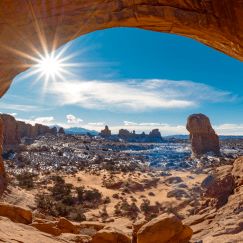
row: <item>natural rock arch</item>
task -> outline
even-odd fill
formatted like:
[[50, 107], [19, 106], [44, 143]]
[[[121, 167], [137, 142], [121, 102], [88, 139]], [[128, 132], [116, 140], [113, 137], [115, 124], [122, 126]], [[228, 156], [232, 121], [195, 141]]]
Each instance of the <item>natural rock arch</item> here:
[[50, 50], [55, 42], [55, 48], [81, 35], [97, 30], [114, 27], [133, 27], [162, 32], [173, 33], [193, 38], [203, 43], [241, 60], [243, 60], [243, 0], [237, 0], [231, 1], [227, 0], [0, 0], [0, 97], [6, 92], [15, 76], [28, 68], [32, 64], [28, 57], [35, 55], [35, 49], [41, 51], [44, 44]]

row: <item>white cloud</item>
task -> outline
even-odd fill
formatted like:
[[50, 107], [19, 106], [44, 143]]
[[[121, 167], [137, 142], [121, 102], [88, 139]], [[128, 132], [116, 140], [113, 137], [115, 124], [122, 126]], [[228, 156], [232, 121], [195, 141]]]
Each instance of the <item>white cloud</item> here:
[[71, 114], [67, 114], [69, 115], [66, 115], [67, 123], [70, 124], [77, 125], [83, 122], [84, 121], [80, 118], [77, 118], [77, 117]]
[[243, 135], [243, 124], [220, 124], [222, 125], [218, 125], [214, 126], [215, 129], [218, 134], [225, 135]]
[[17, 118], [17, 120], [23, 121], [30, 124], [35, 125], [36, 123], [49, 126], [52, 125], [56, 124], [55, 123], [55, 121], [54, 117], [50, 116], [48, 117], [39, 117], [31, 119], [25, 119]]
[[88, 125], [93, 126], [104, 126], [105, 125], [104, 122], [91, 122], [89, 123], [88, 124]]
[[54, 82], [49, 85], [47, 92], [56, 95], [57, 98], [60, 105], [77, 105], [84, 108], [95, 109], [104, 109], [124, 111], [141, 111], [155, 109], [168, 109], [174, 108], [179, 109], [197, 106], [198, 105], [203, 102], [214, 102], [231, 101], [235, 99], [235, 98], [230, 92], [218, 90], [205, 84], [188, 81], [183, 81], [161, 80], [156, 79], [154, 80], [137, 80], [111, 81], [104, 81], [96, 80], [88, 81], [80, 80]]
[[0, 105], [0, 109], [3, 110], [11, 110], [24, 112], [29, 111], [35, 111], [40, 108], [37, 106], [31, 105], [27, 105], [19, 104], [9, 103], [1, 102]]

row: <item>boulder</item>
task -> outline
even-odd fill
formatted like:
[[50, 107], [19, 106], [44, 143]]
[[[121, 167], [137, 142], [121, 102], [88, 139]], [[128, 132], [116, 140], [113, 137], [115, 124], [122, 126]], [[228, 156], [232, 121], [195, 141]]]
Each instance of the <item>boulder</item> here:
[[27, 224], [31, 224], [32, 222], [32, 212], [29, 210], [13, 205], [2, 203], [0, 203], [0, 216], [6, 217], [8, 218], [12, 221], [18, 223]]
[[152, 220], [140, 228], [137, 234], [137, 243], [153, 243], [184, 242], [189, 242], [193, 232], [192, 231], [188, 226], [184, 226], [182, 223], [175, 215], [171, 214], [163, 214], [158, 217]]
[[57, 224], [57, 226], [62, 232], [63, 233], [68, 233], [79, 234], [79, 231], [77, 225], [74, 224], [65, 218], [61, 217], [63, 218], [60, 218]]
[[63, 232], [58, 228], [57, 228], [56, 224], [52, 222], [45, 222], [41, 223], [35, 222], [31, 224], [31, 226], [39, 230], [40, 231], [50, 234], [54, 236], [58, 236]]
[[220, 155], [220, 151], [219, 140], [218, 136], [215, 132], [211, 125], [209, 118], [203, 114], [193, 114], [188, 117], [186, 127], [190, 134], [190, 135], [192, 154], [193, 157], [199, 157], [202, 155], [210, 152], [216, 155]]
[[97, 232], [93, 237], [91, 241], [91, 243], [131, 243], [131, 240], [126, 234], [119, 230], [115, 228], [107, 227]]

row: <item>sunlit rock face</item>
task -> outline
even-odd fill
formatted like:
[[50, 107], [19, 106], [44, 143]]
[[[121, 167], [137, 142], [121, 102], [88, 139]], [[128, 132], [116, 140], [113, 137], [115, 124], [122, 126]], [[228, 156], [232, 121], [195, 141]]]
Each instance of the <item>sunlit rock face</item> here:
[[17, 123], [14, 117], [10, 115], [6, 114], [5, 114], [0, 115], [0, 116], [3, 122], [3, 149], [5, 150], [16, 149], [16, 148], [20, 142], [20, 138], [18, 134], [18, 130]]
[[6, 184], [5, 172], [4, 165], [2, 158], [2, 151], [3, 135], [3, 126], [1, 118], [0, 119], [0, 198], [5, 188]]
[[2, 141], [4, 151], [7, 151], [11, 149], [15, 150], [21, 142], [21, 139], [25, 137], [30, 138], [34, 138], [38, 136], [50, 133], [51, 134], [56, 135], [57, 133], [55, 129], [52, 129], [47, 126], [40, 124], [35, 124], [34, 126], [30, 124], [28, 124], [22, 121], [17, 121], [13, 116], [6, 114], [0, 114], [0, 119], [2, 119], [3, 131], [3, 143]]
[[80, 1], [66, 0], [60, 1], [38, 0], [22, 0], [20, 8], [19, 1], [3, 0], [0, 3], [1, 16], [0, 14], [0, 63], [1, 67], [0, 74], [0, 97], [8, 89], [14, 77], [21, 72], [27, 69], [34, 61], [29, 59], [29, 56], [37, 56], [35, 49], [42, 53], [45, 45], [48, 50], [54, 49], [67, 42], [81, 35], [97, 30], [114, 27], [133, 27], [146, 29], [161, 32], [173, 33], [193, 38], [203, 43], [241, 60], [243, 60], [243, 5], [242, 0], [227, 1], [217, 0], [197, 1], [199, 0], [137, 0], [133, 1], [129, 0], [111, 0], [103, 1], [99, 0], [89, 1]]
[[190, 135], [192, 154], [193, 157], [199, 157], [204, 154], [211, 152], [215, 154], [215, 155], [219, 155], [220, 153], [219, 139], [217, 134], [215, 132], [211, 125], [210, 121], [208, 117], [202, 114], [193, 114], [188, 117], [186, 127], [190, 134]]

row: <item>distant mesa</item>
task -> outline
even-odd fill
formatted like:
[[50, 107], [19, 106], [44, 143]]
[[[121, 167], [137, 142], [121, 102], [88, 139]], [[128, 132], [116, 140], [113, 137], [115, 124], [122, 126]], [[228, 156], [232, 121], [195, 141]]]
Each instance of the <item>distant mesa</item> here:
[[149, 134], [145, 134], [143, 131], [141, 134], [136, 134], [135, 130], [134, 130], [131, 132], [126, 129], [120, 129], [117, 135], [111, 135], [111, 131], [109, 129], [107, 125], [105, 128], [105, 129], [100, 132], [100, 136], [106, 138], [114, 140], [119, 139], [121, 139], [128, 142], [146, 142], [157, 143], [164, 142], [164, 140], [162, 137], [160, 131], [159, 133], [159, 129], [153, 129]]
[[65, 134], [76, 135], [88, 135], [95, 136], [99, 135], [99, 132], [95, 131], [96, 130], [91, 130], [80, 127], [72, 127], [70, 128], [66, 128], [65, 130]]
[[58, 131], [58, 134], [65, 134], [65, 132], [64, 128], [60, 127]]
[[106, 124], [105, 129], [101, 130], [100, 135], [102, 137], [110, 137], [111, 135], [111, 131], [107, 125]]
[[206, 115], [202, 114], [193, 114], [188, 117], [186, 127], [190, 134], [191, 147], [192, 151], [192, 157], [199, 157], [204, 154], [211, 152], [215, 155], [220, 155], [219, 137], [218, 136], [215, 132], [211, 125], [209, 118]]

